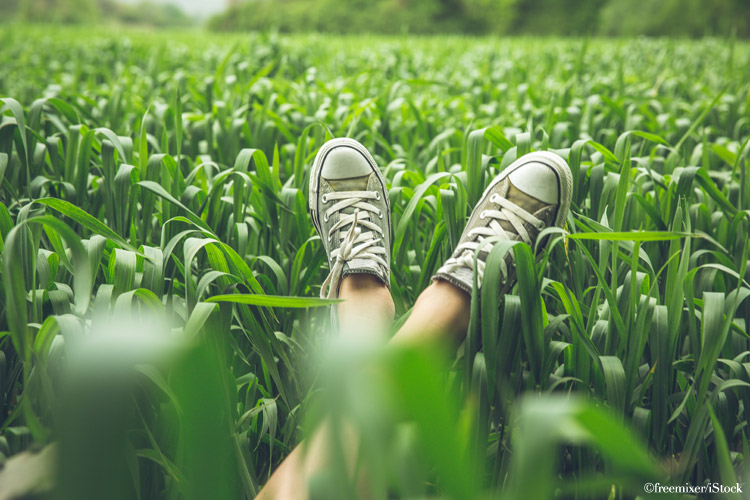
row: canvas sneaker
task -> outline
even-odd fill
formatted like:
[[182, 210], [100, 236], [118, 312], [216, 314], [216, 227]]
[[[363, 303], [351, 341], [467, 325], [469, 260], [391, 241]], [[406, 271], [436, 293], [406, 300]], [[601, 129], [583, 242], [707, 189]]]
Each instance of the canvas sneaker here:
[[330, 272], [321, 289], [320, 296], [326, 298], [337, 298], [341, 279], [350, 274], [372, 274], [390, 288], [390, 268], [391, 218], [388, 194], [383, 176], [373, 158], [363, 145], [353, 139], [340, 138], [327, 141], [320, 149], [315, 158], [310, 178], [309, 193], [309, 209], [315, 227], [327, 252]]
[[[484, 192], [471, 215], [453, 254], [432, 278], [448, 281], [468, 293], [472, 292], [474, 261], [474, 253], [482, 245], [477, 256], [477, 279], [480, 288], [484, 277], [484, 265], [494, 243], [481, 244], [488, 237], [526, 242], [533, 247], [539, 234], [546, 226], [562, 226], [569, 210], [572, 194], [572, 176], [569, 166], [561, 157], [549, 152], [533, 152], [518, 159], [497, 175]], [[515, 272], [510, 252], [502, 262], [501, 294], [507, 293], [515, 282]]]

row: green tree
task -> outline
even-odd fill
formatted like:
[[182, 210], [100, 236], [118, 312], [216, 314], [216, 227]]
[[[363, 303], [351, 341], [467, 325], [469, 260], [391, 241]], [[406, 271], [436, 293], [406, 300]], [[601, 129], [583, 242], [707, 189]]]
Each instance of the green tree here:
[[504, 34], [513, 31], [517, 20], [517, 14], [518, 4], [523, 2], [519, 0], [463, 0], [464, 14], [463, 24], [464, 30], [470, 33], [495, 33]]
[[0, 2], [0, 22], [3, 22], [13, 20], [17, 12], [19, 0], [4, 0]]
[[601, 12], [600, 23], [600, 33], [608, 35], [629, 36], [642, 34], [652, 36], [701, 36], [706, 35], [727, 36], [734, 28], [740, 36], [750, 36], [750, 5], [744, 0], [663, 0], [659, 2], [648, 0], [610, 0]]
[[18, 14], [20, 20], [32, 22], [69, 23], [79, 23], [94, 22], [100, 19], [100, 14], [98, 0], [25, 0], [20, 3]]

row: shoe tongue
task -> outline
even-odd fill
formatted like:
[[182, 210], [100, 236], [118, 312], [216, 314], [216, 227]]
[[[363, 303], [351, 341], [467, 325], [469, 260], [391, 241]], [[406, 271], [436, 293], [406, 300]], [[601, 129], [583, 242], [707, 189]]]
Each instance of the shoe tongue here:
[[508, 179], [508, 190], [505, 196], [505, 198], [529, 213], [533, 214], [538, 211], [547, 206], [548, 204], [519, 189]]
[[369, 180], [371, 174], [362, 176], [343, 179], [326, 179], [332, 190], [336, 192], [353, 191], [367, 191]]
[[[325, 179], [332, 191], [336, 192], [359, 191], [367, 191], [371, 174], [364, 175], [364, 176], [341, 179]], [[356, 208], [352, 206], [341, 210], [340, 214], [350, 215], [354, 213]], [[340, 229], [342, 235], [351, 228], [351, 225], [347, 225]]]
[[[507, 190], [505, 193], [504, 198], [518, 206], [527, 212], [533, 214], [538, 211], [547, 206], [547, 204], [520, 190], [512, 183], [510, 179], [505, 180], [507, 184]], [[507, 220], [502, 220], [498, 223], [503, 227], [504, 230], [516, 236], [517, 232], [513, 225]]]

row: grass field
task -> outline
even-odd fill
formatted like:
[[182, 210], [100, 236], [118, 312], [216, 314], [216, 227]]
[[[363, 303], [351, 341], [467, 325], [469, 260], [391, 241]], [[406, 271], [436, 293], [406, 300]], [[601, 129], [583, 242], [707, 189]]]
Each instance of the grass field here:
[[[749, 222], [750, 45], [731, 41], [510, 39], [237, 35], [5, 26], [0, 29], [0, 225], [3, 287], [0, 299], [0, 452], [5, 458], [55, 441], [61, 457], [59, 491], [76, 498], [251, 498], [314, 422], [324, 416], [362, 431], [360, 459], [372, 498], [630, 498], [643, 494], [643, 483], [732, 485], [748, 477], [750, 382]], [[430, 277], [456, 245], [466, 217], [490, 179], [516, 158], [532, 150], [552, 150], [568, 160], [574, 175], [573, 205], [565, 230], [553, 231], [538, 260], [525, 244], [514, 247], [519, 282], [498, 308], [492, 285], [475, 294], [468, 338], [456, 361], [418, 350], [393, 351], [347, 346], [324, 349], [329, 330], [327, 303], [316, 298], [327, 271], [325, 254], [306, 212], [307, 173], [317, 149], [328, 137], [353, 136], [371, 149], [387, 179], [393, 214], [392, 292], [400, 324]], [[316, 498], [355, 499], [355, 480], [348, 480], [340, 460], [310, 484]], [[487, 264], [498, 266], [501, 248]]]

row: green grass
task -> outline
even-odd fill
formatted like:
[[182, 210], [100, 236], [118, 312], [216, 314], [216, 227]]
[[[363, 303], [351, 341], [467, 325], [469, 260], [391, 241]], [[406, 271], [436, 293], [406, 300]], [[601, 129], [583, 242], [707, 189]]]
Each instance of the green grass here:
[[[698, 485], [710, 480], [731, 484], [745, 477], [750, 401], [749, 209], [750, 45], [717, 40], [596, 40], [217, 35], [9, 26], [0, 33], [0, 225], [3, 285], [0, 306], [0, 451], [4, 457], [57, 440], [62, 451], [60, 490], [72, 498], [251, 498], [315, 421], [324, 417], [356, 427], [363, 437], [357, 470], [367, 470], [372, 498], [633, 498], [646, 481]], [[475, 292], [468, 339], [457, 361], [422, 351], [384, 351], [348, 346], [326, 349], [329, 314], [317, 296], [327, 270], [325, 254], [305, 210], [308, 169], [318, 147], [330, 136], [354, 136], [373, 152], [387, 179], [393, 210], [392, 293], [399, 323], [455, 245], [474, 201], [497, 172], [530, 150], [552, 150], [568, 160], [574, 175], [573, 205], [564, 230], [552, 230], [539, 260], [524, 244], [493, 250], [487, 269], [498, 266], [503, 251], [515, 253], [519, 283], [498, 307], [491, 285]], [[335, 460], [331, 470], [310, 482], [315, 498], [355, 498], [355, 481], [345, 480], [343, 460]]]

